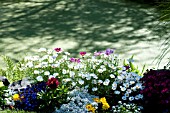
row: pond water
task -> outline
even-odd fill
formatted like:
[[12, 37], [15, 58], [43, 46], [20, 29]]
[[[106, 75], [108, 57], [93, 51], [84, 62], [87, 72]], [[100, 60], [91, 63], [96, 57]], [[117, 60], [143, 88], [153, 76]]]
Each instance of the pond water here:
[[[115, 48], [115, 52], [119, 54], [122, 59], [130, 58], [133, 54], [136, 64], [141, 68], [145, 64], [149, 67], [147, 68], [157, 67], [154, 61], [157, 55], [159, 55], [164, 48], [170, 44], [168, 41], [163, 47], [162, 44], [165, 39], [169, 39], [170, 33], [168, 33], [167, 26], [162, 23], [158, 22], [159, 15], [155, 9], [148, 6], [129, 2], [125, 2], [118, 0], [65, 0], [61, 1], [53, 0], [33, 0], [28, 2], [4, 2], [0, 3], [0, 54], [9, 56], [16, 61], [24, 57], [26, 54], [31, 55], [35, 54], [36, 50], [42, 47], [49, 48], [61, 47], [65, 50], [70, 52], [74, 55], [76, 55], [81, 51], [93, 52], [97, 50], [97, 51], [104, 50], [108, 48]], [[159, 67], [161, 68], [165, 65], [167, 61], [170, 56], [170, 54], [167, 54], [161, 63]], [[2, 59], [0, 59], [0, 67], [4, 66]]]

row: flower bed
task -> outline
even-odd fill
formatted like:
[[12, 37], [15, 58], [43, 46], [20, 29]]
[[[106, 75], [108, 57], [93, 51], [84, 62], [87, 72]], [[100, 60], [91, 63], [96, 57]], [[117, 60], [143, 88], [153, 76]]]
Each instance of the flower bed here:
[[[114, 50], [108, 49], [104, 51], [92, 53], [80, 52], [79, 58], [75, 58], [71, 57], [70, 53], [64, 51], [60, 48], [56, 48], [52, 50], [44, 48], [40, 48], [36, 56], [26, 56], [22, 61], [15, 65], [11, 64], [9, 59], [7, 59], [8, 64], [10, 64], [7, 69], [3, 71], [8, 79], [10, 79], [12, 75], [19, 80], [11, 79], [13, 83], [4, 85], [7, 81], [5, 77], [1, 79], [2, 81], [0, 85], [0, 107], [4, 109], [10, 109], [39, 112], [48, 113], [56, 112], [57, 113], [86, 113], [90, 112], [95, 113], [134, 113], [147, 112], [153, 108], [148, 109], [148, 106], [152, 105], [155, 101], [156, 97], [162, 95], [157, 101], [162, 100], [161, 105], [163, 102], [164, 108], [158, 108], [160, 112], [169, 112], [170, 104], [170, 99], [169, 101], [170, 93], [170, 77], [169, 79], [170, 71], [168, 70], [165, 72], [161, 71], [155, 74], [159, 79], [152, 76], [149, 76], [152, 70], [145, 73], [143, 78], [142, 74], [133, 64], [133, 57], [129, 59], [123, 60], [118, 57], [118, 55], [114, 54]], [[153, 104], [156, 105], [160, 106], [159, 102]], [[159, 82], [156, 86], [156, 78]], [[158, 90], [154, 88], [158, 86]], [[156, 96], [153, 94], [156, 92]], [[164, 76], [164, 78], [160, 77]]]

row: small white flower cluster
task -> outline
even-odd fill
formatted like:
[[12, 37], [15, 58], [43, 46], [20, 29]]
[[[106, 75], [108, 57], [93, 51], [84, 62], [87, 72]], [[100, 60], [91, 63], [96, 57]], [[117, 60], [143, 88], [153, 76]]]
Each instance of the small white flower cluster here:
[[122, 91], [124, 95], [122, 95], [122, 100], [130, 100], [128, 101], [138, 100], [143, 98], [143, 95], [139, 94], [132, 95], [133, 92], [135, 92], [139, 91], [143, 89], [142, 83], [139, 81], [141, 78], [142, 77], [136, 74], [137, 73], [122, 71], [119, 76], [118, 75], [116, 79], [115, 77], [115, 80], [112, 85], [112, 90], [114, 90], [115, 94], [120, 94]]
[[57, 110], [53, 113], [89, 113], [87, 109], [86, 110], [86, 105], [90, 103], [94, 106], [96, 106], [97, 109], [98, 105], [97, 103], [93, 101], [93, 98], [97, 98], [97, 96], [92, 95], [88, 94], [84, 89], [84, 91], [82, 90], [78, 90], [76, 89], [70, 92], [70, 96], [68, 98], [69, 101], [70, 99], [69, 103], [65, 104], [64, 104], [59, 108], [61, 109], [55, 109]]
[[114, 106], [112, 106], [112, 109], [113, 113], [141, 113], [141, 110], [144, 108], [141, 106], [137, 106], [137, 105], [132, 103], [128, 104], [127, 103], [123, 103], [120, 101], [119, 100], [118, 105]]

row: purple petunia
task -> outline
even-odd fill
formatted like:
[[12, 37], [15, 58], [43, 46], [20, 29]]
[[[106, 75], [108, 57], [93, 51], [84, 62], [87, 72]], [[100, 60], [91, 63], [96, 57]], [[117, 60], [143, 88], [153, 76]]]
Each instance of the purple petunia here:
[[106, 48], [105, 54], [108, 55], [112, 54], [114, 51], [113, 49], [108, 48], [107, 50]]

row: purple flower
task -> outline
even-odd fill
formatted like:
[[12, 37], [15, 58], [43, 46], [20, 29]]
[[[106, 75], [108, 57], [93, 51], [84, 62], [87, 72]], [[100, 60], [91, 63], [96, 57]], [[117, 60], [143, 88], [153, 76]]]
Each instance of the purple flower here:
[[105, 52], [106, 55], [109, 55], [113, 53], [114, 51], [115, 50], [111, 49], [108, 48]]
[[71, 63], [72, 62], [75, 62], [75, 58], [70, 58]]
[[80, 63], [80, 59], [78, 58], [70, 58], [71, 63], [72, 62], [75, 62]]
[[131, 67], [127, 65], [128, 66], [124, 66], [126, 69], [127, 70]]

